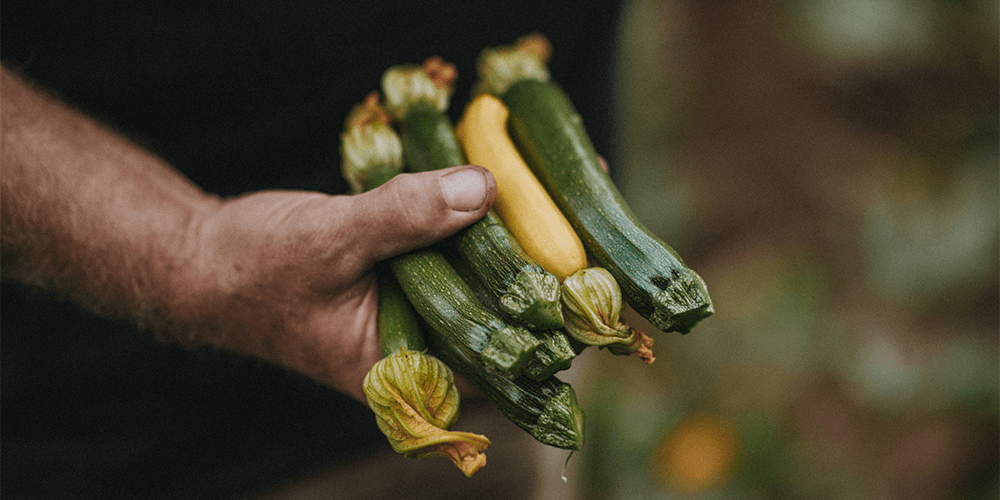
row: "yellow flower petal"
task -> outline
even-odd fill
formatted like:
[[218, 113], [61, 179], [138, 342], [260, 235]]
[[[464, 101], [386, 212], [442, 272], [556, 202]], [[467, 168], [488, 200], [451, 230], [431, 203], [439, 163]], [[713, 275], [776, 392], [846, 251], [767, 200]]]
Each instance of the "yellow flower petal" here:
[[646, 363], [652, 363], [655, 359], [651, 351], [652, 339], [637, 330], [631, 328], [620, 321], [620, 317], [624, 304], [619, 286], [611, 274], [605, 268], [593, 267], [578, 271], [564, 280], [561, 295], [562, 299], [565, 331], [579, 341], [589, 345], [609, 348], [612, 353], [620, 355], [636, 354]]
[[395, 451], [409, 458], [421, 459], [442, 456], [448, 458], [469, 477], [487, 462], [483, 452], [491, 442], [483, 435], [446, 430], [458, 419], [459, 396], [451, 370], [440, 360], [424, 353], [400, 348], [400, 350], [380, 360], [365, 377], [364, 390], [370, 407], [375, 414], [377, 424]]

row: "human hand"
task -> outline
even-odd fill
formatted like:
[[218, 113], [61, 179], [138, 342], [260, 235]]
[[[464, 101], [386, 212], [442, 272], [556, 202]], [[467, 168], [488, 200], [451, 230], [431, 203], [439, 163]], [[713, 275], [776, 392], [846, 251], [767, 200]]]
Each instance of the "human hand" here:
[[371, 270], [375, 262], [434, 243], [483, 217], [492, 204], [497, 189], [493, 177], [482, 167], [463, 166], [432, 172], [400, 175], [378, 189], [352, 196], [330, 196], [308, 192], [266, 191], [225, 201], [199, 225], [191, 268], [176, 285], [186, 291], [186, 308], [192, 313], [193, 337], [221, 348], [259, 357], [300, 373], [363, 401], [362, 381], [369, 368], [380, 358], [376, 322], [378, 295]]
[[3, 278], [72, 302], [97, 315], [123, 321], [192, 346], [206, 345], [263, 358], [363, 400], [362, 380], [369, 367], [380, 357], [376, 331], [377, 293], [370, 270], [375, 262], [438, 241], [482, 217], [493, 204], [497, 184], [484, 168], [467, 166], [419, 174], [403, 174], [374, 191], [354, 196], [330, 196], [310, 192], [267, 191], [222, 201], [202, 191], [163, 160], [0, 67], [4, 91], [0, 183]]

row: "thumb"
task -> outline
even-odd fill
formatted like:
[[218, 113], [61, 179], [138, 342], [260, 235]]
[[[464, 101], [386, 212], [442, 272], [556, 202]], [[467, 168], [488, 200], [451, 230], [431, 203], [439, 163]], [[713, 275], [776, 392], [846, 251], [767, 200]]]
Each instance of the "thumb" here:
[[485, 167], [466, 165], [427, 172], [400, 174], [374, 190], [352, 197], [357, 205], [354, 212], [358, 216], [357, 227], [365, 237], [359, 239], [361, 249], [374, 262], [432, 244], [479, 220], [492, 206], [497, 190], [495, 179]]

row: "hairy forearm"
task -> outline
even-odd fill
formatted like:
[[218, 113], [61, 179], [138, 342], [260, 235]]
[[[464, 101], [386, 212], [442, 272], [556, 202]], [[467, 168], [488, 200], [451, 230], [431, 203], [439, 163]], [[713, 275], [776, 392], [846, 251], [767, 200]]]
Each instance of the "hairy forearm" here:
[[0, 274], [6, 280], [14, 280], [69, 299], [102, 316], [131, 321], [142, 327], [162, 331], [175, 328], [184, 308], [184, 281], [188, 279], [198, 222], [220, 204], [158, 158], [100, 124], [33, 88], [4, 68], [0, 77], [0, 162], [2, 166], [0, 206], [2, 256]]
[[263, 191], [221, 200], [202, 191], [161, 160], [111, 130], [31, 88], [4, 71], [0, 76], [0, 223], [0, 276], [70, 299], [99, 315], [129, 321], [166, 339], [214, 347], [261, 358], [303, 374], [362, 400], [361, 380], [379, 356], [376, 315], [378, 294], [370, 270], [377, 261], [437, 242], [479, 219], [490, 209], [497, 188], [490, 174], [480, 167], [460, 167], [418, 174], [401, 174], [376, 190], [355, 196], [330, 196], [315, 192]]

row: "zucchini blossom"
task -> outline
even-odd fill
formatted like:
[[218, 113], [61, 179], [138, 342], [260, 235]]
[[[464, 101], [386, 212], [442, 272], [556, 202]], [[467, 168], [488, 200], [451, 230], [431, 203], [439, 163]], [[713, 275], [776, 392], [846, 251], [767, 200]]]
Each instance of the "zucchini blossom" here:
[[489, 439], [479, 434], [446, 430], [458, 419], [460, 400], [452, 372], [443, 362], [430, 355], [401, 347], [397, 352], [383, 358], [366, 375], [363, 386], [369, 406], [375, 414], [378, 427], [388, 439], [394, 450], [408, 458], [423, 459], [442, 456], [450, 459], [468, 478], [486, 463], [485, 450], [490, 443]]
[[477, 71], [479, 78], [474, 89], [474, 94], [487, 93], [498, 96], [503, 94], [513, 83], [523, 78], [532, 79], [544, 82], [551, 80], [547, 64], [552, 52], [551, 44], [542, 34], [531, 34], [520, 38], [512, 45], [484, 49], [477, 61]]
[[403, 170], [403, 161], [402, 144], [399, 136], [390, 124], [391, 120], [384, 108], [379, 103], [380, 95], [376, 92], [371, 92], [361, 104], [355, 106], [348, 115], [341, 138], [342, 173], [349, 184], [353, 194], [369, 190], [386, 181]]
[[636, 354], [646, 363], [652, 363], [655, 359], [651, 352], [652, 339], [641, 332], [628, 326], [619, 320], [624, 304], [620, 288], [613, 276], [604, 268], [594, 267], [580, 270], [565, 279], [562, 285], [562, 297], [565, 329], [568, 334], [583, 343], [608, 349], [615, 354], [623, 355]]
[[385, 95], [385, 108], [398, 120], [404, 120], [411, 106], [421, 103], [425, 104], [442, 113], [447, 110], [457, 76], [457, 71], [454, 65], [444, 61], [439, 57], [430, 57], [421, 65], [410, 64], [394, 66], [386, 70], [382, 77], [382, 89]]

